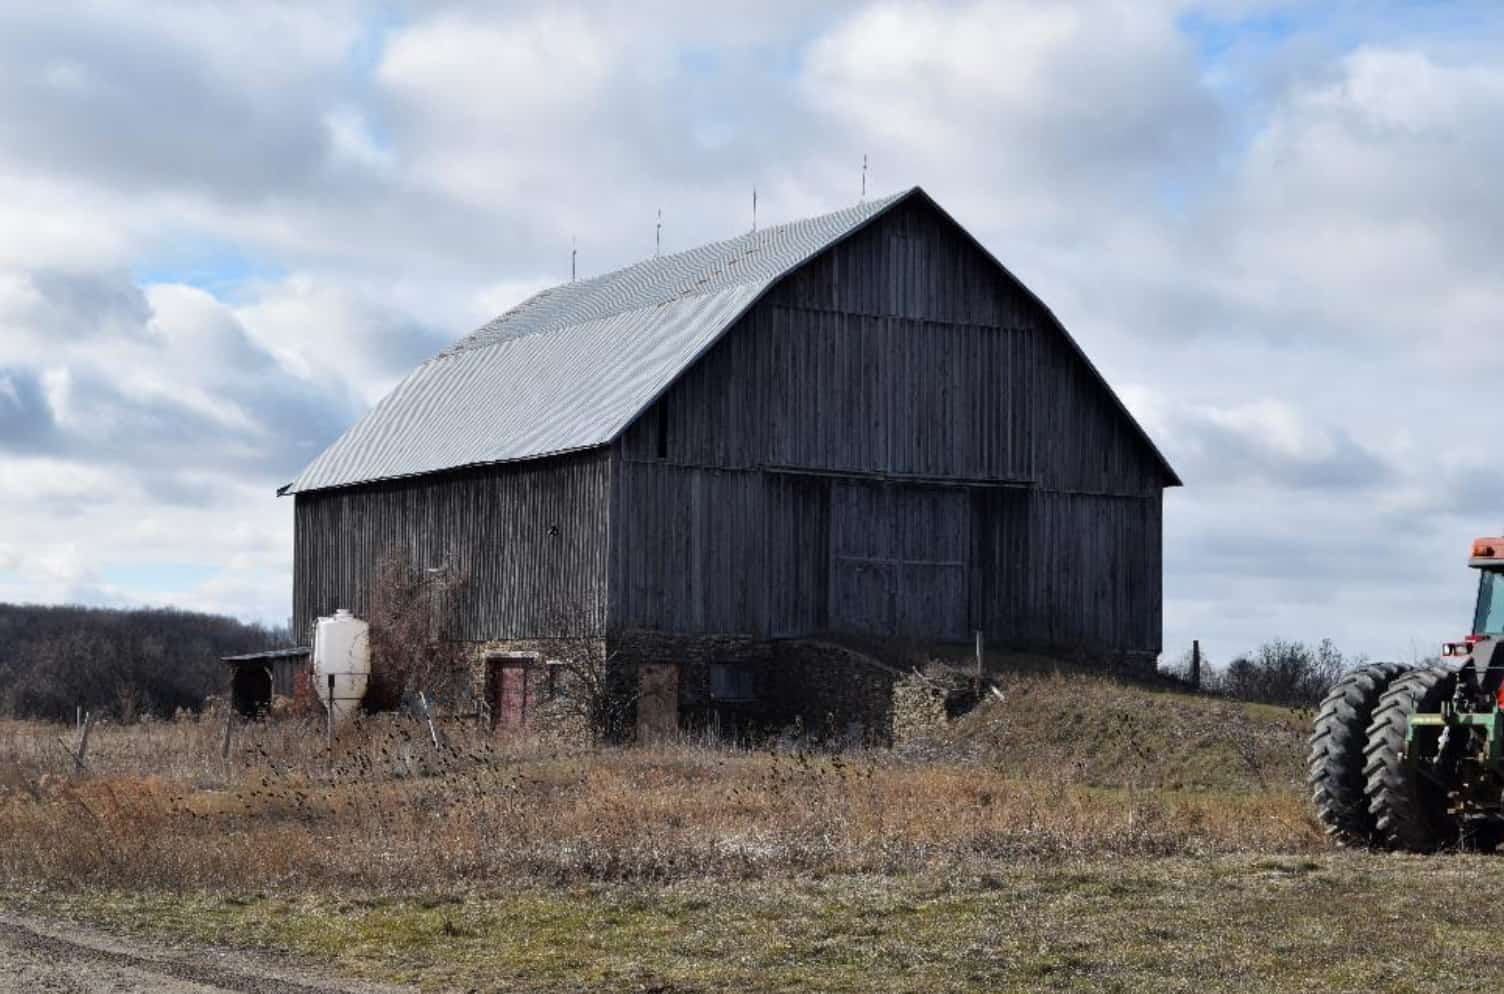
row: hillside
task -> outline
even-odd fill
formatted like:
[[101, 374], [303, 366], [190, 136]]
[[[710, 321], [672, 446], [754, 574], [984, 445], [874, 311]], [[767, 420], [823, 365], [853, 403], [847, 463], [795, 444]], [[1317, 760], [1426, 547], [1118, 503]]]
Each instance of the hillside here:
[[34, 717], [70, 721], [77, 706], [127, 719], [146, 712], [169, 716], [177, 707], [197, 708], [208, 694], [219, 692], [226, 676], [218, 657], [286, 644], [285, 634], [223, 616], [168, 609], [123, 610], [72, 606], [0, 605], [0, 717]]
[[1063, 776], [1093, 786], [1147, 786], [1180, 789], [1284, 787], [1301, 783], [1310, 716], [1298, 710], [1224, 700], [1079, 673], [1016, 673], [998, 678], [1007, 701], [990, 698], [942, 729], [906, 744], [901, 753], [936, 760], [980, 764], [1031, 779]]

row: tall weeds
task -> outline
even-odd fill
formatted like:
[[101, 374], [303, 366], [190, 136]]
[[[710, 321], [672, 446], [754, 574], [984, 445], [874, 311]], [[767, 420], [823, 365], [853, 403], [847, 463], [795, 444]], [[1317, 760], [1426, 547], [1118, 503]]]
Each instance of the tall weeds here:
[[66, 729], [32, 723], [0, 723], [0, 879], [7, 887], [101, 885], [141, 888], [316, 888], [407, 889], [417, 886], [487, 886], [519, 881], [659, 880], [976, 869], [994, 860], [1096, 854], [1190, 854], [1250, 849], [1300, 852], [1322, 844], [1294, 788], [1190, 791], [1094, 784], [1069, 764], [1022, 779], [986, 764], [908, 759], [877, 751], [842, 754], [742, 750], [688, 741], [635, 749], [561, 750], [527, 739], [497, 739], [475, 724], [448, 724], [438, 748], [418, 721], [390, 714], [351, 724], [328, 747], [315, 725], [291, 720], [242, 726], [227, 759], [220, 757], [223, 725], [208, 721], [102, 727], [91, 742], [90, 772], [79, 776], [56, 740]]

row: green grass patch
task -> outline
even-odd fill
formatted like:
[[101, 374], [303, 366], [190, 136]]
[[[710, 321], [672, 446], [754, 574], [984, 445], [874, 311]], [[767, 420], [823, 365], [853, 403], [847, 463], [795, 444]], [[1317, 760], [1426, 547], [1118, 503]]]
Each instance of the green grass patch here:
[[1494, 902], [1457, 900], [1459, 892], [1484, 893], [1504, 882], [1504, 861], [1464, 855], [1430, 859], [1336, 853], [1312, 858], [1236, 857], [1069, 861], [999, 865], [978, 877], [867, 876], [720, 884], [534, 886], [469, 892], [393, 895], [141, 894], [10, 895], [9, 903], [29, 910], [203, 941], [290, 951], [331, 965], [354, 976], [415, 983], [427, 990], [853, 991], [1309, 991], [1313, 990], [1418, 991], [1481, 989], [1504, 976], [1504, 950], [1494, 941], [1504, 926], [1504, 914]]

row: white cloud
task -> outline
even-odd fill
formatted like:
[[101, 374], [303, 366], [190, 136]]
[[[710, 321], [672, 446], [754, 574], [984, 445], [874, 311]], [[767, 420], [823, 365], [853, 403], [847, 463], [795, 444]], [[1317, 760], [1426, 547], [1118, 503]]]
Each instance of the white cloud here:
[[[1299, 2], [1277, 4], [1292, 36], [1237, 44], [1218, 63], [1187, 27], [1187, 13], [1228, 25], [1271, 8], [1251, 1], [1046, 4], [998, 2], [606, 6], [432, 4], [402, 9], [405, 19], [382, 26], [359, 4], [94, 4], [0, 10], [0, 437], [0, 598], [139, 597], [103, 582], [108, 563], [205, 562], [221, 569], [170, 594], [182, 604], [277, 620], [286, 615], [291, 506], [270, 493], [409, 368], [449, 340], [567, 274], [572, 238], [585, 275], [650, 255], [659, 207], [668, 251], [742, 230], [755, 184], [765, 224], [854, 202], [864, 152], [875, 193], [921, 183], [1050, 304], [1153, 432], [1189, 483], [1167, 502], [1167, 630], [1173, 647], [1199, 636], [1226, 656], [1263, 637], [1336, 638], [1372, 652], [1432, 640], [1466, 598], [1459, 543], [1497, 526], [1486, 401], [1504, 356], [1497, 260], [1501, 252], [1504, 85], [1496, 30], [1459, 39], [1394, 12], [1350, 4], [1318, 21]], [[191, 287], [173, 260], [186, 258], [208, 274]]]
[[336, 161], [374, 172], [386, 172], [394, 166], [394, 157], [390, 150], [382, 147], [375, 137], [369, 120], [359, 109], [346, 106], [329, 111], [325, 116], [324, 121], [329, 133], [331, 148], [331, 157]]

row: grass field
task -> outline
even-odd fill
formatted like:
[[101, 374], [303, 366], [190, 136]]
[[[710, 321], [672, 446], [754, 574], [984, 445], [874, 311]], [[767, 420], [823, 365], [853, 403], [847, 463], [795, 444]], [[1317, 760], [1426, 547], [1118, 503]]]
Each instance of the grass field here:
[[689, 742], [644, 749], [566, 751], [527, 741], [503, 742], [456, 724], [438, 751], [418, 724], [387, 718], [344, 733], [330, 755], [314, 730], [288, 723], [247, 727], [221, 759], [222, 726], [207, 721], [98, 729], [88, 775], [73, 775], [54, 728], [24, 722], [0, 726], [0, 882], [8, 903], [39, 912], [219, 942], [292, 950], [369, 978], [414, 980], [427, 989], [620, 990], [1464, 990], [1504, 975], [1504, 951], [1493, 951], [1504, 916], [1473, 897], [1504, 878], [1504, 867], [1485, 857], [1417, 858], [1332, 851], [1310, 818], [1299, 781], [1306, 716], [1079, 677], [1014, 676], [1004, 704], [993, 702], [899, 751], [817, 755], [789, 747], [757, 753]]

